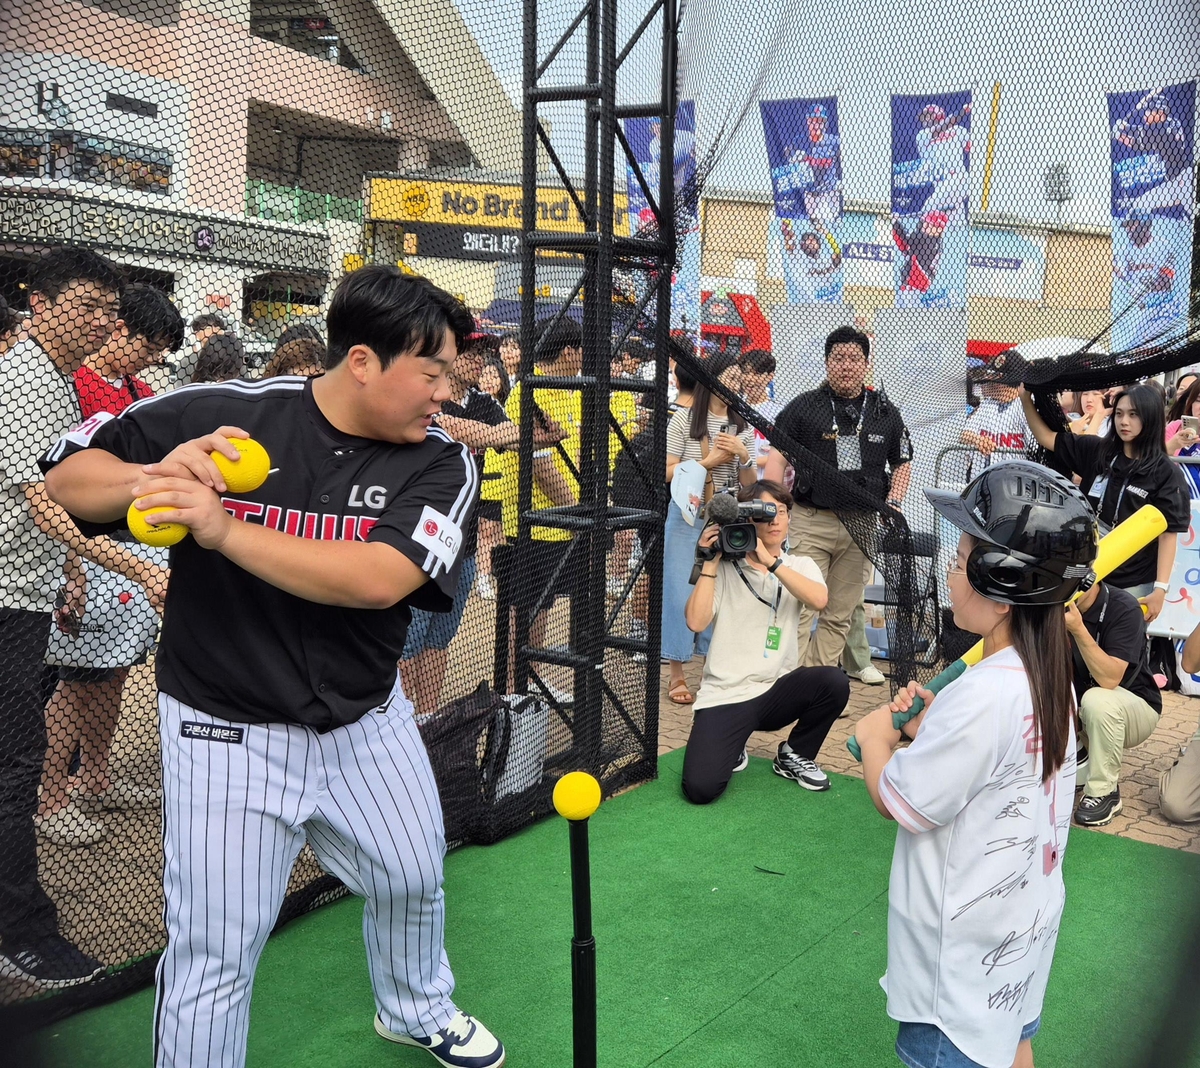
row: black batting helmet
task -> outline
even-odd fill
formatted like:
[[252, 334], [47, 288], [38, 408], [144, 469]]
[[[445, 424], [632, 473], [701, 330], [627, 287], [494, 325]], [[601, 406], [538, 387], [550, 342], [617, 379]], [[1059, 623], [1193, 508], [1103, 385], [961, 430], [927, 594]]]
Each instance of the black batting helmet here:
[[1015, 460], [993, 464], [958, 494], [948, 490], [928, 489], [924, 492], [935, 509], [959, 529], [977, 540], [965, 566], [970, 587], [989, 599], [1015, 605], [1061, 605], [1093, 577], [1091, 567], [1097, 553], [1097, 523], [1089, 501], [1071, 481], [1032, 461]]

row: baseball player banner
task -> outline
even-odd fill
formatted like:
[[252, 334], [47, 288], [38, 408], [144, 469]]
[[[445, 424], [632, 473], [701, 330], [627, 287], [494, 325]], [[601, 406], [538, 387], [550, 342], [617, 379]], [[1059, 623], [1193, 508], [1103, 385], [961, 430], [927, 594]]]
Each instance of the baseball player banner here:
[[[678, 105], [675, 124], [673, 162], [679, 259], [673, 280], [671, 322], [672, 328], [698, 333], [700, 321], [700, 274], [701, 256], [698, 209], [698, 192], [694, 180], [696, 169], [696, 109], [694, 100], [683, 100]], [[661, 165], [661, 124], [653, 118], [624, 119], [623, 130], [651, 194], [658, 198]], [[655, 227], [654, 217], [645, 193], [632, 167], [627, 165], [627, 188], [632, 231], [635, 235]]]
[[970, 191], [969, 164], [971, 141], [971, 91], [891, 96], [892, 161], [891, 200], [894, 250], [893, 265], [897, 307], [962, 309], [966, 306], [968, 257], [970, 245], [969, 212]]
[[837, 98], [825, 98], [760, 101], [760, 105], [774, 194], [775, 212], [770, 224], [781, 255], [788, 300], [792, 304], [841, 304], [843, 287], [843, 256], [840, 230], [843, 214], [842, 173]]
[[1190, 281], [1195, 154], [1194, 132], [1196, 81], [1152, 89], [1107, 94], [1111, 147], [1111, 202], [1113, 265], [1112, 310], [1113, 322], [1111, 345], [1117, 351], [1172, 337], [1187, 321]]

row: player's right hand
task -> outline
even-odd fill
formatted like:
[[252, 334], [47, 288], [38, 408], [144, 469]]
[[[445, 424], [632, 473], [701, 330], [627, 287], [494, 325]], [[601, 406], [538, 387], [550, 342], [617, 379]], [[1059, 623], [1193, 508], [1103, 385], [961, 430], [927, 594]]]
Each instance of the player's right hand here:
[[189, 528], [192, 538], [203, 548], [219, 551], [229, 534], [232, 524], [237, 521], [225, 508], [217, 491], [193, 478], [156, 477], [147, 479], [132, 490], [136, 505], [140, 510], [165, 509], [146, 521], [152, 524], [169, 522], [180, 523]]
[[212, 460], [210, 453], [219, 452], [235, 462], [241, 455], [229, 442], [230, 438], [248, 439], [250, 435], [246, 430], [232, 426], [222, 426], [211, 434], [182, 443], [165, 456], [159, 463], [143, 466], [143, 472], [156, 478], [191, 479], [219, 492], [226, 492], [226, 485], [220, 471]]

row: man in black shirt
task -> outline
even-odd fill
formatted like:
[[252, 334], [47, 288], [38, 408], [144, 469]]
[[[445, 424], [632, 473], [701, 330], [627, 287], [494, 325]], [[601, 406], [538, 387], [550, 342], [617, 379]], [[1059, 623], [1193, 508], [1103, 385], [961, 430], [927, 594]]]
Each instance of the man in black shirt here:
[[1106, 582], [1097, 582], [1080, 600], [1066, 607], [1066, 621], [1073, 649], [1074, 683], [1080, 716], [1087, 734], [1087, 781], [1074, 817], [1080, 825], [1097, 826], [1109, 823], [1122, 809], [1118, 782], [1123, 750], [1141, 744], [1156, 728], [1163, 701], [1148, 667], [1146, 626], [1141, 604], [1131, 594]]
[[[825, 342], [826, 383], [793, 399], [776, 418], [776, 428], [857, 485], [866, 495], [898, 510], [908, 488], [911, 454], [901, 414], [884, 396], [865, 387], [869, 356], [869, 338], [851, 327], [838, 327]], [[832, 509], [845, 506], [846, 498], [832, 479], [818, 479], [802, 462], [796, 468], [792, 488], [796, 503], [791, 512], [789, 539], [791, 552], [811, 557], [820, 567], [829, 591], [828, 605], [821, 613], [815, 637], [810, 644], [811, 611], [801, 613], [799, 661], [806, 666], [837, 666], [854, 610], [862, 602], [867, 559]], [[778, 448], [772, 448], [762, 477], [782, 482], [788, 459]]]
[[[477, 501], [465, 530], [458, 584], [449, 613], [436, 613], [414, 608], [400, 664], [405, 690], [413, 701], [418, 716], [430, 716], [438, 710], [448, 662], [448, 648], [458, 629], [475, 579], [478, 536]], [[470, 431], [507, 424], [515, 432], [503, 409], [493, 398], [479, 389], [478, 383], [490, 335], [471, 335], [447, 374], [451, 397], [442, 404], [442, 417], [449, 417], [444, 428], [456, 439], [471, 447], [477, 438]], [[481, 480], [485, 448], [475, 446], [471, 451]], [[465, 421], [472, 426], [461, 426], [459, 421]]]
[[[443, 1066], [498, 1068], [504, 1046], [450, 1000], [455, 983], [444, 951], [443, 820], [434, 777], [396, 670], [412, 607], [447, 611], [458, 581], [463, 538], [479, 483], [469, 451], [431, 424], [449, 395], [446, 374], [473, 321], [462, 304], [427, 281], [384, 266], [366, 266], [342, 279], [329, 307], [327, 374], [315, 379], [285, 378], [198, 386], [145, 400], [115, 418], [98, 415], [60, 441], [43, 459], [48, 493], [86, 530], [120, 528], [130, 502], [167, 509], [155, 518], [187, 524], [191, 533], [175, 546], [157, 669], [163, 773], [165, 919], [169, 941], [158, 969], [155, 1038], [156, 1068], [201, 1064], [244, 1065], [254, 970], [285, 894], [291, 865], [307, 840], [325, 868], [366, 899], [364, 934], [381, 1038], [426, 1049]], [[228, 439], [249, 434], [265, 446], [275, 470], [258, 490], [231, 494], [209, 454], [239, 455]]]

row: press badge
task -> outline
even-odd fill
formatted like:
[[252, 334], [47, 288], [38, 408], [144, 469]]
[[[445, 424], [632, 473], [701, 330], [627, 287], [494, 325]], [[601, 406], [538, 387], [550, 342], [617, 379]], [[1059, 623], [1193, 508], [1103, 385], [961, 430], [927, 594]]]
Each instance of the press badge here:
[[856, 471], [861, 470], [862, 466], [860, 446], [858, 435], [846, 436], [839, 435], [836, 442], [836, 461], [838, 469], [844, 471]]
[[782, 629], [777, 626], [770, 625], [767, 629], [766, 644], [766, 650], [773, 651], [778, 651], [780, 647]]

